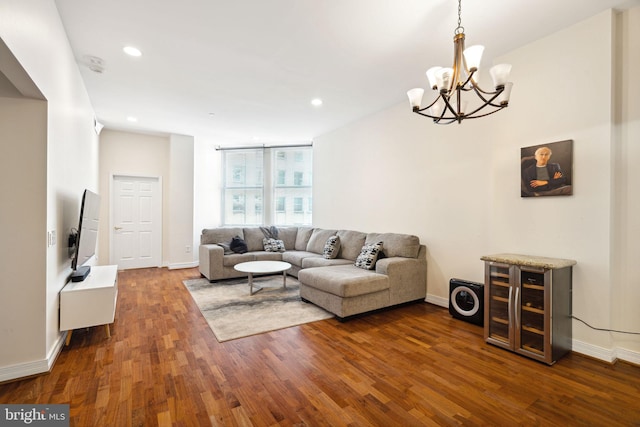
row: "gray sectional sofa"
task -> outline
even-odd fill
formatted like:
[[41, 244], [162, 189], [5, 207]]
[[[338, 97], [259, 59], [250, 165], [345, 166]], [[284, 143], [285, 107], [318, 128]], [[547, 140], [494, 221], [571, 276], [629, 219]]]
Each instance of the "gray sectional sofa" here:
[[[266, 235], [261, 227], [221, 227], [203, 230], [199, 250], [199, 270], [202, 275], [211, 281], [247, 276], [233, 268], [236, 264], [249, 261], [270, 260], [286, 261], [293, 266], [286, 272], [299, 280], [301, 298], [325, 309], [341, 319], [378, 309], [418, 300], [424, 300], [426, 295], [426, 247], [421, 244], [417, 236], [394, 233], [367, 233], [350, 230], [338, 230], [304, 227], [277, 227], [277, 237], [285, 246], [278, 251], [265, 251]], [[229, 248], [232, 238], [237, 236], [244, 240], [248, 251], [244, 253], [233, 253]], [[381, 249], [370, 269], [362, 261], [371, 256], [381, 241]], [[333, 255], [327, 254], [328, 239], [336, 235], [340, 246], [334, 247]]]

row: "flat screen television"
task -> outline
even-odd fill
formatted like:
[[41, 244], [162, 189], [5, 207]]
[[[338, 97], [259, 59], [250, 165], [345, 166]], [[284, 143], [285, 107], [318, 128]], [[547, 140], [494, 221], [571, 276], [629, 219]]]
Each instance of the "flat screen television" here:
[[72, 266], [73, 272], [71, 278], [72, 281], [77, 282], [85, 280], [89, 274], [91, 269], [90, 265], [85, 265], [95, 254], [99, 223], [100, 203], [100, 196], [86, 189], [83, 195], [81, 206], [79, 222], [75, 244], [76, 248], [72, 261]]

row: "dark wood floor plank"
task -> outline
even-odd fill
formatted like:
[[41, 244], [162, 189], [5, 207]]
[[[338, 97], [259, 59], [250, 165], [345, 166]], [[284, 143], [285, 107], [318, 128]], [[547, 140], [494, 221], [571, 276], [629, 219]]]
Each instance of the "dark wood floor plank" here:
[[452, 319], [447, 310], [424, 302], [364, 316], [342, 323], [332, 319], [219, 344], [181, 281], [199, 277], [197, 269], [179, 270], [147, 269], [119, 272], [118, 309], [109, 340], [103, 327], [76, 330], [49, 374], [0, 385], [0, 403], [69, 403], [72, 426], [110, 425], [115, 426], [340, 426], [533, 425], [550, 426], [565, 425], [640, 426], [640, 367], [622, 363], [612, 365], [571, 353], [550, 367], [484, 343], [481, 327]]

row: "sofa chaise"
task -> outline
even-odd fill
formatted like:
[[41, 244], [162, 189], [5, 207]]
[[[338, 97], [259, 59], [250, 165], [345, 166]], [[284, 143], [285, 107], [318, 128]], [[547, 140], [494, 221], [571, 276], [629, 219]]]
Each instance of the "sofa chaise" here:
[[[379, 309], [419, 300], [424, 300], [426, 296], [426, 247], [421, 244], [417, 236], [395, 233], [367, 233], [350, 230], [340, 230], [303, 227], [284, 227], [275, 229], [276, 237], [269, 235], [269, 230], [263, 227], [220, 227], [203, 230], [199, 250], [199, 268], [201, 275], [211, 281], [247, 276], [233, 268], [238, 263], [250, 261], [275, 260], [289, 262], [292, 267], [286, 273], [299, 279], [301, 299], [321, 307], [342, 319]], [[233, 238], [239, 239], [246, 245], [239, 254], [231, 249]]]

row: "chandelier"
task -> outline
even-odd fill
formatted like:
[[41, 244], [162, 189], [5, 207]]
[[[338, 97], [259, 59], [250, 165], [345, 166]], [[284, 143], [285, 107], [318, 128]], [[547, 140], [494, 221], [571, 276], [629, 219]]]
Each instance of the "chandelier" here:
[[465, 49], [465, 39], [464, 28], [461, 24], [461, 0], [458, 0], [458, 25], [454, 33], [454, 60], [452, 68], [432, 67], [426, 73], [430, 87], [438, 93], [434, 101], [425, 107], [421, 107], [424, 89], [415, 87], [407, 92], [413, 112], [433, 119], [434, 123], [441, 124], [460, 123], [465, 119], [479, 118], [492, 114], [508, 106], [512, 83], [507, 81], [511, 70], [511, 65], [507, 64], [496, 65], [489, 70], [494, 84], [494, 91], [485, 91], [478, 86], [478, 74], [484, 46], [476, 45]]

